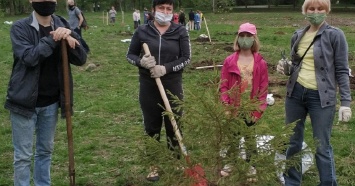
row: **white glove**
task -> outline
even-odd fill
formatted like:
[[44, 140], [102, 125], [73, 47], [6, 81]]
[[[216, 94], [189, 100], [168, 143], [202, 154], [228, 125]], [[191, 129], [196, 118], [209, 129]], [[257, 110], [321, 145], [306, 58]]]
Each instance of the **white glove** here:
[[350, 120], [352, 113], [350, 107], [341, 106], [339, 109], [339, 119], [337, 120], [347, 122]]
[[143, 67], [147, 69], [149, 69], [155, 66], [156, 65], [156, 61], [154, 57], [155, 56], [148, 55], [150, 54], [145, 54], [140, 61], [140, 65]]
[[278, 61], [277, 69], [277, 73], [278, 72], [284, 75], [290, 75], [291, 73], [292, 62], [284, 59], [282, 59]]
[[150, 69], [151, 77], [154, 78], [158, 78], [165, 75], [166, 74], [166, 70], [165, 66], [159, 65], [155, 65], [154, 67]]

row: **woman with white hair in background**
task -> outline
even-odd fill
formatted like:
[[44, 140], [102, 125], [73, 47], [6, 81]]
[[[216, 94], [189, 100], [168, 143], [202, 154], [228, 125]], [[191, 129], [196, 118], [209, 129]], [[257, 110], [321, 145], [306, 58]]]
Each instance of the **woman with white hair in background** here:
[[80, 9], [75, 5], [75, 1], [73, 0], [69, 0], [67, 1], [68, 7], [68, 13], [69, 17], [68, 21], [70, 26], [70, 29], [74, 30], [80, 37], [79, 41], [83, 46], [84, 47], [86, 52], [88, 53], [90, 50], [89, 46], [87, 44], [83, 38], [82, 35], [82, 31], [81, 31], [83, 20], [84, 22], [84, 18], [82, 14]]

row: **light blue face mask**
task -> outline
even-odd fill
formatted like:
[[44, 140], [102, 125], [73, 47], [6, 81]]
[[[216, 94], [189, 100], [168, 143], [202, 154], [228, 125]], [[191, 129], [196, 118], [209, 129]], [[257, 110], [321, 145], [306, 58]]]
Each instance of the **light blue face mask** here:
[[249, 49], [253, 46], [254, 42], [254, 38], [252, 37], [238, 37], [238, 40], [237, 41], [240, 48], [244, 50], [248, 50]]
[[309, 13], [311, 14], [306, 14], [306, 18], [312, 25], [317, 26], [323, 23], [326, 17], [326, 13]]
[[159, 12], [155, 12], [155, 22], [156, 20], [158, 24], [161, 25], [168, 25], [171, 20], [172, 20], [173, 14], [166, 14]]

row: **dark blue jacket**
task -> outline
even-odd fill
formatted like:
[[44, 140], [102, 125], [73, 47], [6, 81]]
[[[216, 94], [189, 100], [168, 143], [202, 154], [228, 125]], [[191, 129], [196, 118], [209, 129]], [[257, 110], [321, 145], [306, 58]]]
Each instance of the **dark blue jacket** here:
[[[29, 17], [16, 21], [12, 26], [10, 33], [12, 44], [13, 56], [14, 60], [12, 72], [8, 86], [7, 97], [6, 96], [5, 108], [27, 117], [31, 117], [35, 111], [38, 94], [40, 67], [40, 63], [52, 54], [55, 48], [60, 47], [60, 41], [55, 42], [51, 36], [40, 38], [39, 25], [33, 13]], [[81, 44], [74, 49], [67, 47], [68, 53], [68, 62], [75, 65], [81, 65], [85, 64], [87, 56]], [[65, 113], [64, 108], [64, 94], [63, 75], [61, 54], [61, 50], [59, 50], [58, 69], [60, 88], [60, 104], [63, 117]], [[60, 16], [52, 15], [52, 24], [53, 30], [55, 30], [59, 27], [64, 27], [69, 28], [68, 22]], [[71, 73], [69, 69], [70, 78], [71, 106], [73, 103], [73, 85]], [[72, 36], [78, 40], [79, 36], [74, 32], [72, 30]]]

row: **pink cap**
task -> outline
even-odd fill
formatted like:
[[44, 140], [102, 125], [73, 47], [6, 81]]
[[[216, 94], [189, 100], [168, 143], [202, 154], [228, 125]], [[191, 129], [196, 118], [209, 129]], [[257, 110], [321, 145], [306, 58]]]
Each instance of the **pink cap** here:
[[257, 34], [256, 26], [254, 24], [248, 23], [244, 23], [240, 25], [238, 32], [238, 34], [242, 32], [247, 32], [254, 35]]

